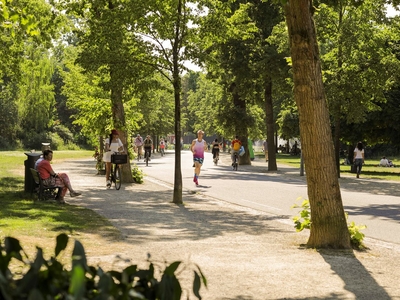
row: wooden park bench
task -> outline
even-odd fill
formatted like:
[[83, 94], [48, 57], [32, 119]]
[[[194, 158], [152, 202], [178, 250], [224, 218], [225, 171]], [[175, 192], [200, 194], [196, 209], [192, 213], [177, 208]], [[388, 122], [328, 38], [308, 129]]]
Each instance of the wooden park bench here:
[[38, 171], [32, 168], [30, 168], [35, 184], [34, 188], [33, 189], [31, 193], [36, 192], [39, 201], [40, 200], [55, 200], [60, 194], [62, 190], [62, 188], [58, 186], [47, 186], [43, 184], [43, 181], [40, 176]]

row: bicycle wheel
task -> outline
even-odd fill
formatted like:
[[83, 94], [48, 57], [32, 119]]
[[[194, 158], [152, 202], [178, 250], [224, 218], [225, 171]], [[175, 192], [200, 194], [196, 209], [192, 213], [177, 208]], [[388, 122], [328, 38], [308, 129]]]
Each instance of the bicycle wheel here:
[[237, 171], [238, 169], [238, 159], [236, 155], [235, 154], [234, 166], [234, 170]]
[[119, 190], [121, 186], [121, 170], [119, 166], [117, 165], [116, 164], [114, 172], [114, 177], [113, 175], [114, 179], [115, 185], [116, 190]]

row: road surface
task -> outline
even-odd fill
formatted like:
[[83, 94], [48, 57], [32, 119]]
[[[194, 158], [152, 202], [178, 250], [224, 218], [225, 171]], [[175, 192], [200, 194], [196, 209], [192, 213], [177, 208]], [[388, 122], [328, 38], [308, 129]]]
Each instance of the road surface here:
[[[266, 163], [261, 159], [255, 160], [252, 166], [239, 166], [239, 171], [232, 171], [228, 154], [221, 154], [221, 161], [216, 167], [213, 163], [211, 153], [206, 153], [205, 160], [199, 179], [199, 187], [194, 186], [193, 177], [192, 156], [190, 151], [181, 151], [183, 188], [204, 194], [211, 197], [239, 205], [267, 212], [286, 222], [292, 223], [291, 219], [299, 210], [291, 208], [294, 203], [302, 203], [298, 198], [307, 199], [307, 188], [305, 176], [300, 176], [299, 170], [278, 165], [278, 172], [268, 172]], [[349, 215], [349, 222], [353, 221], [358, 225], [364, 224], [368, 227], [362, 231], [367, 237], [393, 243], [400, 244], [400, 183], [383, 181], [361, 178], [357, 179], [353, 176], [340, 178], [342, 200], [346, 211]], [[174, 167], [175, 155], [173, 151], [168, 151], [164, 157], [154, 154], [147, 168], [143, 161], [135, 162], [145, 173], [147, 179], [172, 188], [174, 180]]]

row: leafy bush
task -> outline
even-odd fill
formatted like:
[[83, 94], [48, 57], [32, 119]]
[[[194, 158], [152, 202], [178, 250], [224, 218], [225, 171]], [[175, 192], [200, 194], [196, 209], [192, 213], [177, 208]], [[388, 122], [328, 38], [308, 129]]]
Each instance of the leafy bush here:
[[[300, 210], [300, 215], [298, 216], [293, 217], [293, 222], [294, 220], [296, 231], [298, 232], [302, 231], [304, 229], [310, 229], [311, 227], [311, 213], [310, 209], [309, 200], [306, 199], [305, 198], [300, 206], [296, 204], [293, 205], [292, 208], [302, 208], [301, 212]], [[302, 199], [301, 198], [301, 197], [297, 199], [298, 200]]]
[[62, 139], [65, 144], [70, 143], [74, 143], [74, 138], [72, 133], [71, 133], [70, 129], [63, 125], [55, 125], [53, 128], [54, 133], [55, 133]]
[[21, 132], [21, 139], [23, 143], [24, 148], [27, 149], [36, 149], [37, 151], [41, 151], [42, 145], [43, 142], [48, 143], [46, 142], [50, 142], [50, 137], [47, 133], [41, 132], [43, 133], [38, 133], [34, 131], [29, 131], [25, 132]]
[[140, 184], [144, 182], [144, 175], [142, 170], [138, 168], [136, 164], [135, 163], [132, 169], [132, 175], [135, 182]]
[[[312, 224], [311, 217], [311, 212], [309, 202], [310, 200], [304, 199], [301, 205], [294, 204], [291, 208], [299, 208], [303, 209], [299, 213], [299, 215], [292, 218], [294, 222], [297, 233], [305, 229], [310, 229]], [[364, 225], [357, 225], [353, 222], [347, 223], [349, 234], [350, 234], [351, 244], [354, 249], [365, 249], [363, 242], [365, 235], [360, 231], [367, 227]], [[348, 218], [348, 213], [345, 213], [347, 220]], [[301, 200], [301, 197], [296, 200]]]
[[[356, 225], [354, 221], [353, 221], [349, 223], [348, 224], [348, 228], [350, 235], [351, 243], [353, 247], [354, 248], [359, 249], [363, 249], [365, 248], [365, 244], [364, 246], [363, 241], [364, 240], [365, 234], [360, 231], [366, 228], [366, 225]], [[348, 218], [348, 214], [346, 212], [346, 219]]]
[[[19, 299], [33, 299], [38, 300], [49, 299], [147, 299], [180, 300], [182, 293], [181, 285], [175, 274], [182, 263], [178, 261], [174, 262], [161, 271], [161, 280], [155, 279], [156, 266], [149, 261], [149, 269], [140, 269], [135, 265], [128, 266], [122, 272], [114, 271], [106, 272], [100, 268], [87, 265], [87, 260], [83, 246], [79, 241], [75, 241], [72, 257], [72, 268], [69, 272], [62, 263], [57, 260], [57, 256], [66, 249], [69, 239], [66, 234], [60, 234], [56, 239], [55, 256], [45, 261], [42, 249], [37, 247], [36, 258], [31, 262], [17, 239], [10, 237], [5, 238], [4, 245], [0, 243], [0, 299], [12, 300]], [[207, 282], [199, 267], [195, 265], [193, 285], [193, 292], [197, 299], [201, 299], [199, 292], [202, 285], [207, 286]], [[23, 265], [23, 272], [13, 273], [10, 269], [10, 264], [14, 259]]]

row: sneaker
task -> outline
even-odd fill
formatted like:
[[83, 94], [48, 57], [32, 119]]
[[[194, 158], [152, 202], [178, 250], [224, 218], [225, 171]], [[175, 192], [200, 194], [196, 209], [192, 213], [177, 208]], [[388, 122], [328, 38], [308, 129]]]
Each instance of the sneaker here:
[[106, 185], [108, 189], [109, 188], [111, 187], [111, 182], [112, 181], [108, 180]]
[[81, 193], [75, 192], [71, 192], [70, 195], [72, 197], [76, 197], [81, 195]]
[[194, 176], [193, 181], [194, 182], [196, 182], [196, 176]]
[[196, 185], [197, 187], [198, 185], [198, 180], [199, 179], [195, 178], [194, 181]]

